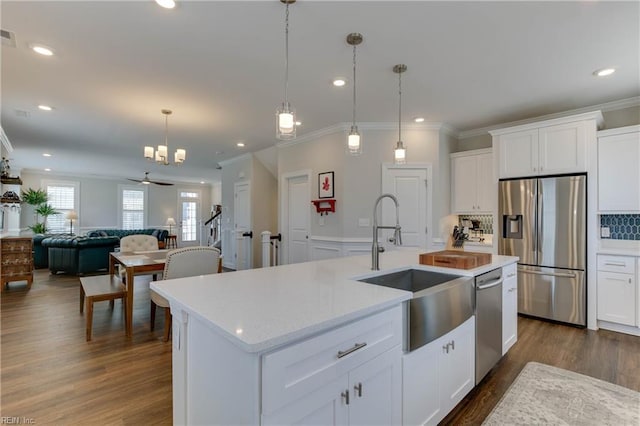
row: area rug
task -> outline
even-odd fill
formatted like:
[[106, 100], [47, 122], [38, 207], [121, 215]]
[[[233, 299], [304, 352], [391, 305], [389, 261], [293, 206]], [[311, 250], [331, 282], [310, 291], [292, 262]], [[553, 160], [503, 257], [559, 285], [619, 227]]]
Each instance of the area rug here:
[[502, 398], [482, 424], [487, 425], [613, 425], [618, 426], [627, 425], [640, 426], [640, 393], [611, 383], [540, 363], [530, 362], [524, 368]]

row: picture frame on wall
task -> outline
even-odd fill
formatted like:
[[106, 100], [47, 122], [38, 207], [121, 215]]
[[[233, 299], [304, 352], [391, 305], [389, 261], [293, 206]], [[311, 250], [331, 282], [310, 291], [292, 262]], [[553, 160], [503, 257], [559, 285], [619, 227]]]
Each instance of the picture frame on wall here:
[[318, 197], [321, 199], [334, 198], [334, 171], [319, 173], [318, 176]]

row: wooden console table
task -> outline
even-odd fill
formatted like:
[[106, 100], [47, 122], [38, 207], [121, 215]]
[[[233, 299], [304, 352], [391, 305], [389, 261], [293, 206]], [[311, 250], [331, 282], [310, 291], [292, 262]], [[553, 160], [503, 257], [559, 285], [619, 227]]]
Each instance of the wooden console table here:
[[27, 289], [31, 288], [33, 281], [33, 242], [31, 237], [5, 237], [0, 239], [0, 256], [1, 260], [0, 271], [0, 283], [1, 291], [5, 291], [5, 287], [9, 282], [20, 281], [27, 281]]

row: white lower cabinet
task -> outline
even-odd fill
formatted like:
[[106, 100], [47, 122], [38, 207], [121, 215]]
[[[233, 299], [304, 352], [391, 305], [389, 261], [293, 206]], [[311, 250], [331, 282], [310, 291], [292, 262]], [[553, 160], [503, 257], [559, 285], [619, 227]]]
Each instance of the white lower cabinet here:
[[635, 258], [626, 256], [598, 255], [597, 285], [597, 319], [623, 325], [638, 326], [636, 307], [637, 299], [636, 295], [637, 289], [635, 270]]
[[402, 331], [400, 306], [322, 335], [263, 356], [261, 423], [265, 425], [308, 424], [338, 425], [343, 424], [376, 425], [401, 424], [401, 358], [402, 354], [401, 341]]
[[335, 425], [339, 424], [396, 425], [402, 422], [401, 392], [402, 388], [402, 307], [399, 305], [268, 352], [251, 353], [242, 349], [197, 316], [190, 316], [179, 308], [173, 307], [173, 373], [174, 425], [201, 424], [265, 425], [308, 424]]
[[502, 290], [503, 288], [502, 299], [502, 355], [504, 356], [517, 340], [518, 291], [517, 274], [517, 266], [515, 263], [510, 265], [505, 266], [502, 271], [503, 279]]
[[447, 415], [464, 397], [475, 385], [475, 315], [460, 326], [445, 335], [430, 343], [403, 356], [402, 363], [403, 382], [402, 387], [402, 413], [404, 425], [435, 425]]

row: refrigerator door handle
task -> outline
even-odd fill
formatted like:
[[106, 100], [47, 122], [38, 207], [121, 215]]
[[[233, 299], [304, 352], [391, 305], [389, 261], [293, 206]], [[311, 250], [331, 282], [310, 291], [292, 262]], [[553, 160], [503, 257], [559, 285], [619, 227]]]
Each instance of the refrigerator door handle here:
[[544, 204], [543, 200], [544, 194], [542, 182], [541, 180], [537, 180], [536, 203], [536, 249], [535, 247], [536, 263], [538, 264], [542, 263], [542, 244], [543, 224]]
[[574, 273], [553, 273], [543, 272], [531, 270], [522, 269], [518, 269], [518, 273], [519, 272], [527, 274], [539, 275], [548, 276], [552, 276], [562, 278], [569, 278], [574, 279], [578, 276]]

